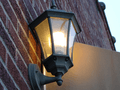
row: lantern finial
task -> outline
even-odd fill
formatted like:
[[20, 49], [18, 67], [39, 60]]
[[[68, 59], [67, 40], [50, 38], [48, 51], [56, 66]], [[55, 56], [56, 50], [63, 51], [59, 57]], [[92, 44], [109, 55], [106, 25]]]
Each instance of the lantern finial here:
[[51, 10], [52, 9], [56, 9], [57, 8], [54, 0], [52, 0]]

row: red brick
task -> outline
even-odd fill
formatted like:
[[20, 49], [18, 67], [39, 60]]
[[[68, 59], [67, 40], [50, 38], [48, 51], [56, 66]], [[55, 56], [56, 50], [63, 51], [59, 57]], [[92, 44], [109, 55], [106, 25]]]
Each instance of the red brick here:
[[17, 1], [9, 0], [14, 10], [16, 15], [17, 15], [17, 17], [25, 31], [27, 33], [28, 28], [28, 24], [27, 23], [23, 17], [23, 16], [16, 2]]
[[30, 2], [30, 0], [21, 0], [24, 1], [30, 13], [34, 20], [35, 19], [37, 18], [37, 15], [35, 13], [35, 11], [34, 11]]
[[46, 5], [49, 10], [51, 5], [51, 4], [50, 0], [46, 0]]
[[20, 38], [25, 46], [28, 52], [29, 48], [29, 43], [27, 38], [23, 32], [23, 31], [20, 26], [19, 29], [18, 33]]
[[20, 74], [17, 69], [13, 63], [13, 62], [9, 55], [8, 56], [8, 62], [10, 63], [7, 63], [7, 67], [10, 73], [14, 79], [16, 83], [19, 87], [21, 90], [28, 90], [28, 88], [22, 77], [21, 78]]
[[0, 40], [0, 56], [1, 56], [3, 61], [5, 62], [6, 58], [6, 50], [4, 46]]
[[29, 51], [28, 51], [35, 65], [36, 63], [37, 65], [37, 58], [34, 52], [33, 53], [33, 49], [30, 47], [29, 46]]
[[39, 43], [37, 43], [36, 52], [40, 60], [41, 60], [41, 47]]
[[32, 20], [26, 7], [23, 1], [24, 0], [20, 0], [18, 1], [21, 8], [28, 22], [28, 23], [32, 22]]
[[[37, 15], [38, 13], [38, 16], [41, 14], [39, 9], [38, 9], [40, 5], [36, 3], [40, 3], [39, 2], [35, 2], [34, 10], [35, 8]], [[39, 6], [38, 7], [38, 5], [39, 5]]]
[[41, 15], [44, 11], [43, 8], [41, 4], [39, 4], [40, 12]]
[[[60, 0], [56, 0], [55, 3], [56, 1], [56, 5], [58, 9], [63, 10], [65, 9], [62, 9], [60, 2]], [[50, 3], [50, 8], [51, 6], [51, 1]]]
[[5, 43], [7, 47], [9, 50], [9, 51], [13, 57], [14, 59], [15, 57], [15, 48], [12, 42], [6, 33], [5, 30], [2, 25], [0, 21], [0, 35]]
[[41, 4], [45, 11], [46, 9], [47, 11], [47, 7], [45, 6], [47, 6], [45, 2], [43, 1], [45, 0], [40, 0]]
[[[40, 60], [41, 60], [41, 48], [39, 43], [36, 43], [36, 42], [32, 34], [31, 35], [31, 31], [29, 34], [29, 38], [32, 44], [32, 46], [33, 46], [36, 53]], [[36, 62], [37, 64], [37, 58], [31, 46], [29, 46], [29, 53], [32, 58], [35, 64]]]
[[2, 3], [5, 9], [5, 10], [10, 18], [16, 29], [17, 29], [17, 17], [16, 19], [15, 15], [12, 10], [7, 0], [1, 0]]
[[[34, 63], [37, 63], [37, 58], [35, 54], [35, 53], [32, 48], [29, 44], [28, 40], [27, 39], [23, 33], [24, 32], [20, 29], [19, 28], [19, 33], [20, 37], [22, 40], [26, 48], [32, 59]], [[33, 36], [29, 30], [30, 34], [29, 32], [29, 38], [33, 46], [35, 51], [36, 51], [36, 42], [34, 38], [33, 37]]]
[[23, 47], [19, 47], [19, 50], [26, 63], [28, 65], [31, 61], [29, 59], [28, 55]]
[[0, 90], [3, 90], [4, 89], [2, 85], [1, 84], [0, 82]]
[[0, 7], [0, 16], [4, 24], [6, 24], [6, 16], [1, 6]]
[[[9, 90], [17, 90], [17, 89], [14, 84], [12, 80], [7, 72], [3, 66], [1, 62], [0, 63], [0, 78], [3, 82], [7, 88]], [[1, 90], [1, 89], [0, 88], [0, 90]]]
[[31, 46], [30, 46], [28, 41], [24, 34], [23, 33], [23, 32], [20, 28], [19, 33], [20, 37], [22, 40], [27, 50], [35, 64], [37, 61], [37, 56], [36, 58], [35, 52], [36, 52], [38, 55], [41, 55], [40, 52], [41, 54], [40, 47], [37, 48], [37, 45], [35, 40], [33, 36], [29, 30], [30, 34], [29, 32], [29, 38], [33, 47], [35, 51], [34, 53], [34, 51], [33, 50]]
[[[33, 4], [33, 2], [36, 4], [35, 7], [38, 7], [40, 5], [40, 0], [34, 0], [31, 4]], [[37, 5], [37, 6], [36, 6]]]
[[27, 69], [21, 58], [19, 54], [17, 52], [17, 59], [15, 60], [17, 65], [25, 78], [29, 86], [30, 86], [30, 82], [28, 76], [28, 67]]
[[37, 46], [35, 39], [29, 29], [29, 36], [28, 36], [30, 41], [32, 44], [32, 45], [36, 51], [36, 44]]
[[16, 45], [16, 46], [20, 52], [26, 63], [27, 64], [29, 64], [30, 63], [28, 55], [25, 50], [23, 46], [16, 33], [13, 29], [13, 26], [10, 24], [8, 31], [10, 34], [13, 40]]

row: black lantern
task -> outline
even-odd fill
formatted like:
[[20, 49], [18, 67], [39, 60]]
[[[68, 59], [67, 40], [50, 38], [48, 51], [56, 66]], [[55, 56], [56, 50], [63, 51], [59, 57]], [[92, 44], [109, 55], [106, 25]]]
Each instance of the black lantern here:
[[47, 10], [43, 13], [29, 25], [30, 28], [34, 36], [34, 37], [38, 39], [42, 47], [43, 55], [44, 53], [44, 58], [42, 62], [45, 67], [47, 71], [53, 73], [51, 74], [56, 76], [54, 77], [48, 77], [41, 74], [36, 64], [29, 64], [29, 76], [31, 84], [34, 90], [40, 89], [40, 86], [48, 83], [56, 81], [60, 87], [61, 83], [62, 85], [62, 81], [61, 77], [68, 71], [69, 67], [70, 69], [73, 65], [72, 60], [72, 53], [70, 53], [70, 50], [72, 50], [73, 43], [75, 35], [75, 34], [80, 32], [81, 31], [77, 21], [75, 17], [74, 13], [68, 12], [66, 12], [62, 10], [57, 10], [55, 4], [53, 0], [52, 3], [51, 9]]

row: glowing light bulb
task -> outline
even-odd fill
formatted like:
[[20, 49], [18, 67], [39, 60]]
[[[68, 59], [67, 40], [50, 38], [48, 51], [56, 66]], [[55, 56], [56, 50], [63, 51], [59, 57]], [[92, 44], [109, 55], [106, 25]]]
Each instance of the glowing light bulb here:
[[54, 42], [55, 48], [55, 53], [58, 54], [65, 54], [66, 52], [66, 47], [67, 41], [66, 43], [67, 37], [65, 37], [65, 34], [61, 32], [54, 32], [53, 35]]
[[64, 33], [60, 32], [55, 32], [54, 34], [53, 32], [54, 44], [57, 46], [65, 47], [64, 46], [66, 47], [66, 36], [65, 38]]

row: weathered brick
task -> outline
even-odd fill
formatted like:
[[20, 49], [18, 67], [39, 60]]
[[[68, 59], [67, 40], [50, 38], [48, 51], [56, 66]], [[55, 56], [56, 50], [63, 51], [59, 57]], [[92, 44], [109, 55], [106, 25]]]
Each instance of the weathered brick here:
[[38, 16], [41, 14], [39, 9], [37, 8], [39, 8], [37, 2], [35, 2], [34, 9], [35, 9]]
[[36, 12], [34, 11], [30, 2], [30, 0], [21, 0], [24, 1], [29, 11], [33, 18], [34, 19], [38, 18], [36, 17], [38, 16], [34, 13]]
[[28, 90], [28, 88], [26, 84], [20, 74], [17, 69], [13, 63], [13, 62], [9, 55], [8, 56], [8, 62], [10, 63], [7, 63], [7, 67], [10, 73], [14, 79], [16, 83], [19, 87], [21, 90]]
[[6, 50], [4, 46], [0, 40], [0, 56], [1, 56], [3, 61], [5, 62], [6, 58]]
[[10, 6], [7, 0], [1, 0], [1, 1], [3, 5], [5, 10], [10, 18], [16, 29], [17, 29], [17, 19]]
[[37, 58], [32, 48], [31, 47], [30, 45], [29, 50], [30, 51], [28, 51], [34, 63], [37, 64]]
[[46, 9], [47, 11], [46, 2], [45, 4], [44, 0], [40, 0], [41, 4], [45, 11]]
[[[60, 4], [60, 0], [57, 0], [56, 2], [55, 0], [57, 8], [62, 10], [62, 8]], [[51, 7], [51, 4], [50, 5]]]
[[30, 82], [28, 76], [28, 69], [23, 62], [19, 54], [17, 52], [17, 56], [16, 60], [15, 60], [18, 67], [22, 73], [26, 80], [29, 86], [30, 86]]
[[28, 23], [32, 22], [32, 18], [31, 18], [27, 9], [23, 1], [24, 0], [19, 0], [18, 3], [19, 1], [19, 6], [20, 6], [28, 22]]
[[21, 28], [20, 26], [19, 29], [18, 33], [20, 38], [25, 46], [28, 52], [29, 48], [29, 43], [27, 38], [28, 37], [24, 35], [26, 34], [24, 34], [22, 29]]
[[40, 60], [41, 60], [41, 47], [39, 43], [37, 43], [36, 52]]
[[29, 39], [32, 44], [32, 45], [36, 51], [36, 46], [37, 44], [35, 40], [35, 39], [29, 29]]
[[[3, 82], [7, 88], [9, 90], [17, 90], [17, 89], [14, 84], [12, 80], [7, 72], [4, 67], [2, 63], [0, 61], [0, 77]], [[1, 88], [0, 90], [2, 90]]]
[[50, 8], [51, 2], [48, 0], [46, 0], [46, 5], [49, 10]]
[[5, 29], [3, 27], [1, 21], [0, 24], [0, 35], [5, 43], [6, 45], [9, 50], [9, 51], [13, 57], [14, 59], [15, 57], [15, 48], [12, 42], [5, 31]]
[[9, 0], [14, 10], [16, 15], [17, 15], [17, 17], [25, 31], [27, 34], [28, 26], [28, 25], [23, 16], [16, 2], [17, 1]]
[[[37, 56], [35, 55], [36, 51], [35, 53], [32, 48], [24, 34], [22, 30], [20, 28], [19, 30], [19, 35], [25, 45], [26, 48], [31, 57], [35, 64], [36, 62], [37, 64]], [[34, 50], [37, 51], [36, 49], [36, 45], [37, 45], [35, 40], [30, 31], [29, 32], [29, 38], [33, 47], [34, 47]], [[39, 53], [38, 52], [38, 54], [39, 54]]]
[[0, 16], [4, 24], [6, 23], [6, 16], [1, 6], [0, 7]]
[[[28, 55], [24, 48], [22, 44], [15, 31], [13, 28], [13, 27], [10, 23], [8, 31], [10, 34], [16, 46], [20, 52], [26, 63], [27, 64], [29, 64], [30, 60], [29, 62], [29, 59]], [[14, 52], [15, 52], [15, 51], [14, 50]]]
[[41, 4], [39, 4], [40, 12], [41, 15], [44, 11], [44, 9]]
[[[36, 64], [37, 56], [35, 55], [35, 53], [41, 55], [37, 52], [40, 51], [39, 47], [37, 48], [37, 45], [35, 40], [32, 34], [31, 34], [31, 32], [29, 31], [29, 39], [30, 40], [33, 47], [33, 49], [32, 49], [31, 45], [29, 43], [25, 35], [24, 35], [23, 31], [19, 28], [19, 35], [27, 50], [33, 60]], [[36, 51], [34, 52], [33, 49]], [[37, 48], [37, 49], [36, 48]]]
[[34, 7], [38, 7], [40, 4], [40, 0], [33, 0], [31, 4], [33, 4], [33, 3], [37, 5], [38, 6], [34, 6]]
[[1, 84], [0, 82], [0, 90], [3, 90], [4, 89], [2, 85]]

